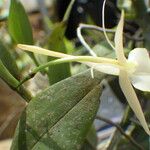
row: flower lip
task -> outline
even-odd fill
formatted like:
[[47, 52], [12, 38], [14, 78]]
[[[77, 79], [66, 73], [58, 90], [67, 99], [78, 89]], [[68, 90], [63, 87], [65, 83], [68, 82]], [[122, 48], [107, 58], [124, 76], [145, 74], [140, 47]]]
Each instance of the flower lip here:
[[131, 81], [133, 86], [137, 89], [142, 90], [140, 91], [150, 92], [150, 74], [145, 74], [141, 73], [143, 74], [135, 74], [132, 76], [130, 78]]
[[137, 48], [133, 49], [129, 54], [128, 59], [130, 62], [133, 62], [137, 64], [136, 71], [136, 73], [149, 73], [150, 75], [150, 60], [148, 52], [145, 48]]

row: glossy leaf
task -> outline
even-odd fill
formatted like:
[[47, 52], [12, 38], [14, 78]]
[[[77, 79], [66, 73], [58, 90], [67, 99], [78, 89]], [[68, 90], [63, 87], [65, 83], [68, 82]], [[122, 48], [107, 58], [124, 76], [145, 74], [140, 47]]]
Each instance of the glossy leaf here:
[[104, 77], [104, 75], [96, 72], [94, 72], [96, 78], [92, 79], [89, 71], [83, 73], [69, 78], [55, 84], [39, 94], [31, 101], [28, 105], [22, 116], [17, 128], [11, 150], [20, 150], [24, 147], [24, 150], [29, 150], [42, 149], [47, 150], [51, 149], [56, 150], [64, 150], [79, 149], [82, 145], [91, 126], [99, 106], [99, 99], [101, 91], [99, 84]]
[[[14, 41], [18, 44], [18, 43], [27, 44], [31, 44], [31, 46], [34, 42], [33, 41], [32, 29], [27, 15], [23, 6], [19, 0], [11, 0], [10, 8], [9, 11], [8, 24], [9, 32]], [[33, 54], [29, 52], [28, 53], [35, 62], [37, 64], [36, 60]]]
[[8, 21], [9, 31], [12, 37], [16, 43], [33, 44], [33, 39], [31, 26], [29, 22], [28, 17], [23, 6], [20, 2], [19, 0], [11, 0], [10, 8], [9, 12], [9, 16]]

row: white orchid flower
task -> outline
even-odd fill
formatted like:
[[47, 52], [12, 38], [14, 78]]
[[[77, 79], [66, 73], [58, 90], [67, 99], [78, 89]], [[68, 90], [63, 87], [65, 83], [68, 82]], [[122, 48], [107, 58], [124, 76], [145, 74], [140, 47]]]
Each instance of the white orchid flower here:
[[119, 83], [122, 90], [130, 106], [143, 127], [147, 134], [150, 135], [150, 131], [147, 124], [141, 107], [135, 92], [132, 86], [132, 85], [137, 89], [144, 91], [150, 91], [150, 62], [149, 55], [146, 49], [144, 48], [136, 48], [132, 50], [129, 54], [128, 59], [126, 59], [123, 50], [123, 41], [122, 37], [123, 33], [124, 15], [124, 13], [122, 13], [115, 35], [115, 48], [117, 59], [112, 59], [94, 56], [74, 56], [48, 50], [35, 46], [28, 45], [18, 44], [18, 47], [21, 49], [36, 53], [54, 57], [62, 58], [62, 60], [73, 61], [75, 61], [83, 63], [101, 72], [113, 75], [115, 75], [119, 76]]

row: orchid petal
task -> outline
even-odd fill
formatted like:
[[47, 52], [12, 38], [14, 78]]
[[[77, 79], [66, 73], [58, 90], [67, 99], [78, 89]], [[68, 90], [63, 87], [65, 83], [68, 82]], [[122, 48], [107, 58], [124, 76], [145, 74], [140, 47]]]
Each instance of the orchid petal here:
[[110, 64], [106, 64], [102, 63], [100, 64], [88, 62], [87, 63], [83, 63], [85, 64], [90, 67], [91, 67], [96, 70], [107, 74], [115, 75], [119, 75], [119, 66], [117, 65]]
[[132, 61], [136, 63], [137, 65], [136, 72], [134, 73], [150, 73], [150, 60], [148, 52], [145, 48], [136, 48], [130, 52], [128, 58], [129, 61]]
[[124, 55], [123, 46], [123, 31], [124, 17], [124, 13], [122, 10], [121, 17], [121, 18], [117, 27], [117, 29], [115, 35], [115, 40], [114, 38], [115, 43], [115, 47], [117, 58], [121, 63], [125, 63], [126, 61], [126, 59]]
[[132, 76], [131, 75], [131, 80], [132, 84], [135, 88], [140, 90], [143, 91], [149, 91], [150, 93], [150, 74], [136, 74]]
[[23, 44], [18, 44], [17, 47], [23, 50], [28, 51], [35, 53], [49, 56], [62, 58], [66, 57], [70, 57], [72, 55], [69, 55], [62, 53], [49, 50], [36, 46]]
[[137, 97], [135, 92], [129, 80], [129, 79], [128, 75], [126, 71], [120, 70], [119, 80], [120, 86], [130, 106], [134, 112], [136, 116], [140, 122], [147, 134], [150, 135], [150, 131], [146, 122], [143, 112]]
[[18, 44], [17, 47], [23, 50], [29, 51], [35, 53], [49, 56], [53, 57], [64, 58], [72, 57], [76, 60], [75, 61], [79, 60], [77, 61], [82, 62], [86, 62], [101, 63], [105, 63], [117, 65], [119, 64], [117, 60], [108, 58], [101, 57], [85, 56], [76, 56], [65, 54], [60, 52], [56, 52], [51, 50], [49, 50], [35, 46], [22, 44]]

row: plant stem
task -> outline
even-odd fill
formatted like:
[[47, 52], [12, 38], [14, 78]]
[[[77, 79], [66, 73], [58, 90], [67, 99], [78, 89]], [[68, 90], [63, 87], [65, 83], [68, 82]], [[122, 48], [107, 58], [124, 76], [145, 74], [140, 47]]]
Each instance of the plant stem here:
[[14, 78], [3, 64], [1, 60], [0, 61], [0, 78], [2, 78], [12, 89], [16, 91], [28, 102], [29, 102], [31, 98], [31, 94], [22, 86], [18, 87], [20, 88], [15, 88], [18, 86], [19, 82], [16, 78]]
[[144, 150], [144, 148], [135, 141], [131, 136], [127, 135], [121, 127], [122, 126], [120, 126], [112, 121], [105, 118], [101, 116], [96, 116], [96, 119], [100, 120], [112, 125], [113, 126], [115, 126], [125, 138], [127, 138], [134, 146], [140, 150]]

